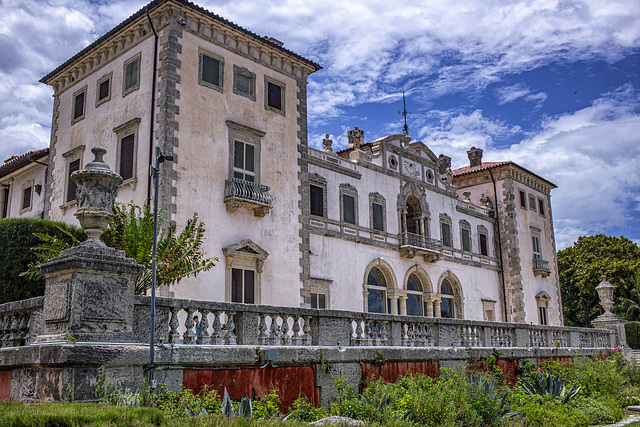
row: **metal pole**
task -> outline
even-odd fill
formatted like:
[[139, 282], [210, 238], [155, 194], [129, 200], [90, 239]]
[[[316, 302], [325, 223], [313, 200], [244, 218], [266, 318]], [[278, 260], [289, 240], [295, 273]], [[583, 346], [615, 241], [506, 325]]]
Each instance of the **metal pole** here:
[[159, 165], [162, 156], [160, 152], [160, 147], [156, 147], [156, 154], [153, 160], [152, 173], [152, 177], [154, 189], [153, 234], [152, 257], [152, 273], [151, 296], [150, 340], [150, 353], [149, 376], [149, 384], [151, 388], [156, 388], [156, 383], [154, 376], [154, 355], [155, 333], [156, 283], [156, 263], [157, 245], [158, 213], [158, 199], [159, 177]]

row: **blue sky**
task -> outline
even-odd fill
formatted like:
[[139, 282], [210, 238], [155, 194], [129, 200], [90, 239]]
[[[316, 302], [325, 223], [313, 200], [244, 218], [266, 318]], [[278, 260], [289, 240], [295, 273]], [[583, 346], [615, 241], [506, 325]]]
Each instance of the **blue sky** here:
[[[452, 156], [454, 168], [467, 164], [466, 151], [472, 146], [483, 148], [486, 161], [512, 160], [559, 185], [551, 194], [558, 249], [569, 246], [578, 236], [601, 233], [629, 237], [640, 244], [640, 20], [640, 2], [633, 0], [444, 1], [342, 1], [334, 0], [274, 1], [240, 0], [218, 1], [202, 0], [198, 4], [261, 35], [271, 36], [283, 41], [288, 48], [320, 63], [325, 68], [309, 78], [308, 96], [310, 144], [320, 147], [324, 134], [329, 133], [337, 149], [346, 146], [346, 130], [359, 126], [368, 140], [402, 131], [402, 90], [406, 91], [410, 136], [425, 143], [437, 154]], [[1, 158], [48, 146], [52, 105], [51, 90], [37, 80], [144, 5], [143, 1], [3, 0], [0, 4], [3, 21], [0, 27], [0, 150]]]

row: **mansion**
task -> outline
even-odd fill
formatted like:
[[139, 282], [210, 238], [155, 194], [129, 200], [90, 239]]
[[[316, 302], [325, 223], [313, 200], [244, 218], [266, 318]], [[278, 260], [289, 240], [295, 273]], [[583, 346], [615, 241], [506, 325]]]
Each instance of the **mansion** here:
[[348, 148], [336, 151], [327, 134], [321, 150], [309, 146], [307, 130], [307, 81], [321, 66], [287, 49], [276, 39], [259, 36], [185, 0], [155, 0], [41, 79], [53, 88], [54, 96], [50, 147], [8, 159], [0, 168], [0, 214], [4, 217], [45, 218], [77, 225], [75, 185], [69, 176], [92, 160], [90, 149], [100, 145], [108, 150], [103, 160], [123, 178], [116, 200], [144, 205], [153, 199], [150, 168], [155, 147], [173, 160], [161, 163], [159, 200], [166, 221], [182, 227], [195, 211], [206, 225], [206, 256], [221, 255], [218, 266], [161, 292], [179, 298], [477, 320], [563, 325], [550, 197], [554, 184], [513, 162], [482, 162], [482, 149], [469, 148], [469, 165], [452, 171], [450, 156], [434, 154], [428, 146], [402, 133], [368, 141], [358, 126], [348, 132]]

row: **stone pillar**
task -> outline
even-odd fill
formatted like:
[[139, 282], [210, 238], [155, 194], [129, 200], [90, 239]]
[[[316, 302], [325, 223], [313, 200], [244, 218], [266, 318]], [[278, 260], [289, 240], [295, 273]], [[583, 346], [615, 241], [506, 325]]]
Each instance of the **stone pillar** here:
[[400, 315], [407, 315], [407, 296], [406, 296], [403, 295], [398, 297], [400, 302]]
[[[392, 295], [393, 296], [389, 296], [389, 298], [391, 302], [390, 306], [391, 310], [391, 313], [389, 314], [393, 314], [397, 315], [398, 313], [398, 296]], [[406, 305], [405, 308], [406, 310]]]
[[426, 300], [426, 317], [434, 317], [433, 300], [429, 298], [429, 299]]
[[435, 317], [440, 318], [441, 316], [441, 301], [440, 297], [436, 297], [433, 301], [435, 304]]
[[108, 247], [99, 239], [113, 214], [113, 205], [118, 185], [122, 182], [121, 177], [111, 171], [102, 158], [106, 150], [102, 148], [93, 148], [95, 159], [82, 170], [74, 172], [71, 178], [77, 185], [77, 197], [78, 209], [76, 215], [89, 239], [78, 246], [62, 251], [60, 256], [38, 266], [38, 272], [45, 277], [45, 292], [43, 310], [44, 331], [35, 342], [82, 341], [105, 342], [136, 342], [133, 332], [134, 298], [135, 281], [144, 268], [125, 256], [124, 252]]

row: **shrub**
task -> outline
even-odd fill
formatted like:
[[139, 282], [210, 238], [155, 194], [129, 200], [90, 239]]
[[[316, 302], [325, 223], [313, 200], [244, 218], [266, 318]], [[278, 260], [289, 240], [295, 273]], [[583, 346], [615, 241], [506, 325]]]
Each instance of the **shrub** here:
[[38, 258], [33, 249], [42, 242], [34, 233], [48, 234], [71, 244], [72, 236], [81, 241], [87, 239], [83, 231], [79, 228], [70, 226], [63, 223], [33, 219], [1, 219], [0, 224], [0, 269], [0, 303], [24, 299], [44, 295], [44, 279], [41, 278], [35, 282], [19, 275], [28, 270], [28, 264], [36, 262]]
[[626, 337], [628, 345], [633, 349], [640, 349], [640, 321], [630, 321], [625, 324]]
[[574, 426], [578, 427], [582, 426], [586, 427], [589, 423], [588, 417], [582, 412], [561, 403], [554, 397], [547, 395], [532, 395], [523, 400], [518, 404], [512, 404], [512, 409], [521, 413], [520, 417], [527, 421], [523, 424], [529, 427], [557, 427]]
[[295, 400], [290, 407], [290, 415], [289, 419], [295, 419], [303, 421], [312, 422], [326, 417], [330, 414], [327, 409], [322, 407], [316, 407], [314, 403], [309, 401], [306, 397], [303, 396]]
[[257, 419], [271, 419], [279, 414], [279, 406], [281, 402], [277, 390], [273, 389], [271, 392], [260, 399], [253, 402], [253, 417]]
[[573, 400], [570, 405], [573, 408], [583, 413], [587, 417], [589, 424], [597, 425], [604, 424], [611, 424], [621, 420], [623, 416], [623, 412], [614, 399], [607, 397], [597, 396], [599, 397], [580, 397]]
[[621, 352], [616, 351], [612, 358], [612, 355], [593, 358], [589, 357], [584, 357], [574, 361], [574, 368], [569, 374], [573, 380], [582, 386], [580, 396], [613, 396], [619, 403], [624, 396], [631, 393], [627, 378], [619, 367], [619, 361], [622, 356]]

